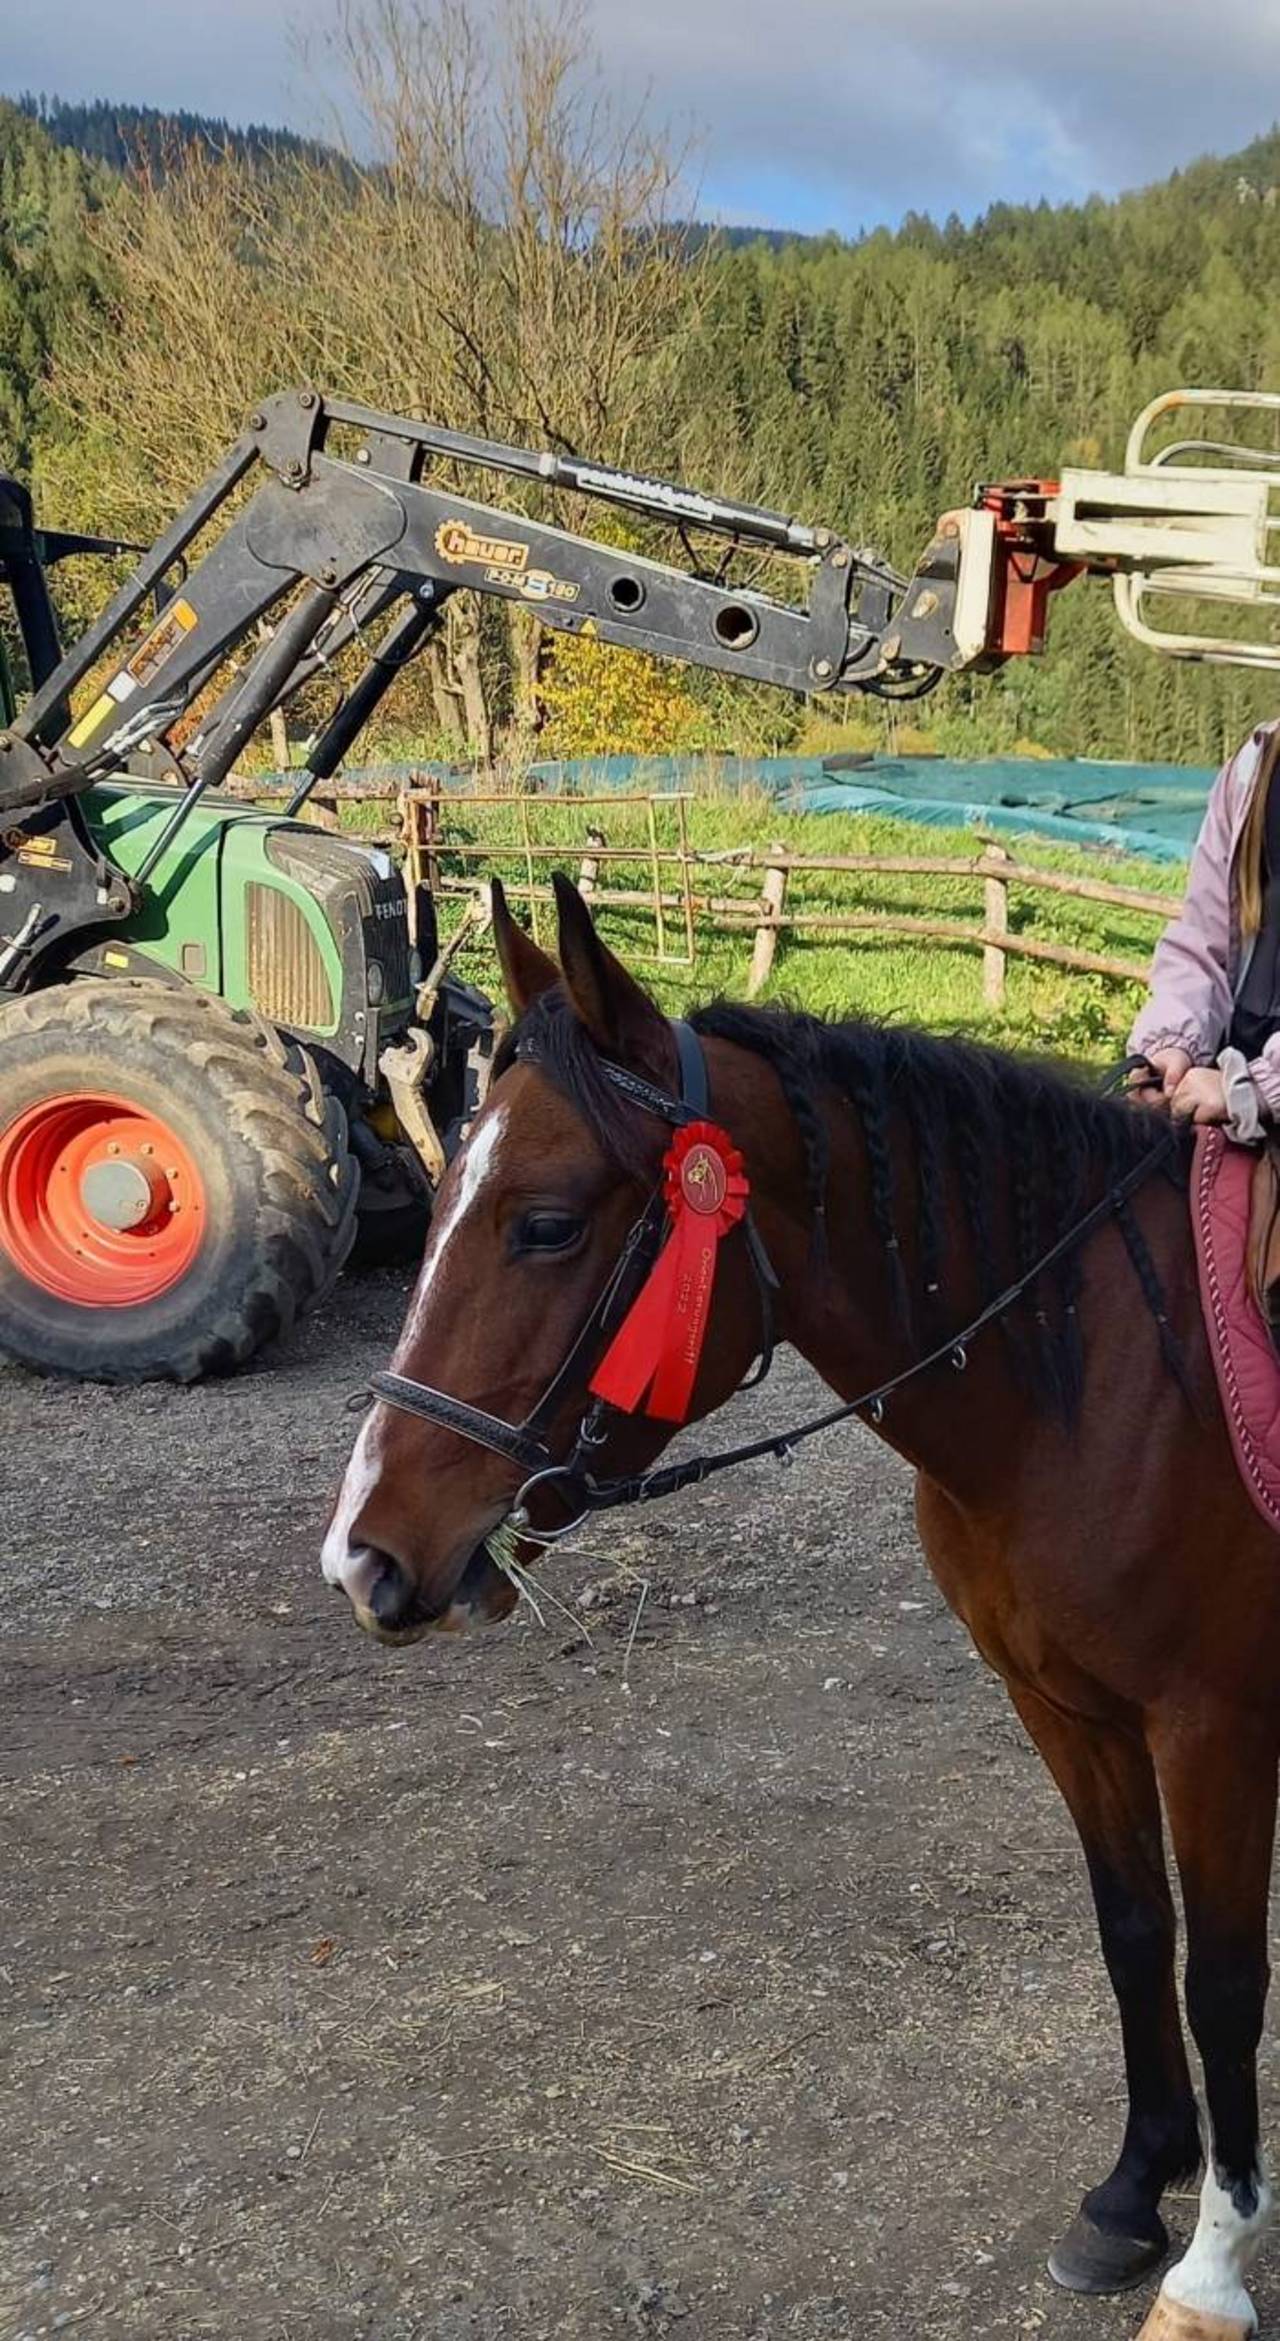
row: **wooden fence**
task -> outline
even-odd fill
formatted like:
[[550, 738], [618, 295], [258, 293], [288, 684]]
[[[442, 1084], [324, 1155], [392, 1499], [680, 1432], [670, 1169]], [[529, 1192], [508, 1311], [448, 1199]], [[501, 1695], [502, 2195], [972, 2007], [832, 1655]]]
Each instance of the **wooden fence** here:
[[[656, 960], [693, 965], [698, 924], [753, 936], [747, 997], [761, 991], [772, 969], [779, 935], [908, 937], [982, 952], [984, 998], [995, 1005], [1004, 998], [1008, 960], [1017, 957], [1122, 981], [1145, 981], [1147, 964], [1014, 931], [1010, 919], [1010, 892], [1019, 889], [1120, 908], [1164, 922], [1175, 906], [1169, 897], [1105, 881], [1044, 870], [1018, 860], [992, 839], [975, 856], [883, 854], [814, 856], [791, 853], [784, 843], [702, 851], [690, 846], [684, 796], [553, 799], [489, 795], [449, 798], [429, 789], [408, 789], [400, 799], [410, 869], [444, 894], [473, 892], [475, 880], [445, 874], [441, 857], [482, 865], [519, 856], [526, 863], [524, 883], [504, 883], [509, 898], [527, 903], [536, 935], [540, 907], [553, 901], [552, 888], [537, 877], [539, 864], [565, 864], [567, 844], [538, 842], [532, 835], [531, 808], [571, 804], [584, 815], [579, 883], [613, 907], [649, 909], [655, 924]], [[982, 920], [862, 909], [820, 910], [788, 905], [788, 886], [801, 873], [855, 877], [909, 876], [973, 880], [981, 888]], [[445, 812], [462, 805], [509, 806], [519, 824], [519, 838], [506, 844], [464, 841], [449, 833]], [[606, 808], [642, 807], [650, 833], [645, 845], [612, 845], [592, 817]], [[716, 868], [762, 873], [757, 899], [710, 892]], [[647, 875], [646, 887], [599, 887], [600, 872], [607, 864]], [[670, 808], [678, 825], [677, 842], [664, 847], [656, 838], [657, 811]]]
[[[329, 782], [318, 791], [320, 819], [336, 827], [341, 802], [383, 803], [399, 812], [396, 822], [361, 834], [404, 848], [411, 879], [428, 881], [439, 896], [472, 895], [488, 864], [518, 860], [524, 867], [523, 881], [503, 881], [509, 898], [527, 905], [535, 935], [540, 937], [541, 914], [554, 900], [547, 867], [578, 858], [578, 884], [610, 907], [646, 910], [654, 922], [654, 960], [670, 966], [695, 965], [699, 927], [751, 936], [753, 946], [745, 993], [753, 998], [769, 979], [780, 935], [896, 937], [978, 951], [982, 954], [984, 998], [993, 1006], [1002, 1002], [1011, 957], [1129, 982], [1146, 980], [1146, 963], [1015, 931], [1010, 919], [1011, 894], [1021, 891], [1113, 907], [1164, 922], [1174, 907], [1171, 897], [1105, 881], [1044, 870], [1018, 859], [992, 838], [974, 855], [855, 854], [820, 856], [791, 853], [784, 843], [701, 851], [689, 842], [687, 795], [556, 797], [535, 793], [450, 793], [431, 786], [409, 786], [395, 798], [375, 783]], [[813, 909], [787, 897], [801, 874], [854, 878], [898, 876], [972, 881], [981, 901], [980, 919], [855, 908]], [[512, 837], [475, 841], [456, 834], [467, 810], [505, 808], [512, 818]], [[535, 837], [537, 812], [582, 814], [581, 836], [572, 844]], [[602, 821], [609, 814], [636, 812], [646, 833], [642, 844], [610, 844]], [[756, 897], [714, 892], [716, 871], [761, 872]], [[287, 784], [246, 780], [234, 783], [234, 793], [263, 801], [287, 796]], [[602, 872], [617, 866], [624, 884], [602, 886]], [[659, 819], [674, 824], [673, 842], [661, 842]], [[472, 865], [475, 875], [457, 874], [457, 864]]]

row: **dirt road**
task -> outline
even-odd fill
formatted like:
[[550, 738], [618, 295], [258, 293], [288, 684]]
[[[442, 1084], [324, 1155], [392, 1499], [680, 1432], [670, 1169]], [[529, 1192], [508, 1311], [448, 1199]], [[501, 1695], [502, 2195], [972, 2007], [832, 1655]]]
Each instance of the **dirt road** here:
[[[599, 1557], [557, 1562], [555, 1591], [585, 1598], [591, 1645], [522, 1617], [499, 1634], [390, 1655], [363, 1641], [317, 1573], [318, 1531], [353, 1430], [343, 1399], [389, 1348], [404, 1290], [388, 1277], [352, 1282], [273, 1369], [190, 1392], [69, 1390], [0, 1367], [0, 1755], [5, 1832], [0, 2190], [0, 2335], [143, 2341], [589, 2341], [673, 2333], [683, 2341], [980, 2341], [1024, 2333], [1112, 2341], [1136, 2332], [1145, 2302], [1074, 2304], [1042, 2275], [1046, 2246], [1110, 2158], [1122, 2122], [1119, 2054], [1073, 1840], [1035, 1757], [925, 1575], [912, 1540], [907, 1473], [864, 1433], [839, 1433], [786, 1476], [767, 1466], [598, 1530]], [[739, 1420], [783, 1419], [807, 1394], [788, 1363]], [[1280, 2321], [1275, 2253], [1258, 2304]], [[641, 1579], [649, 1588], [626, 1668]]]

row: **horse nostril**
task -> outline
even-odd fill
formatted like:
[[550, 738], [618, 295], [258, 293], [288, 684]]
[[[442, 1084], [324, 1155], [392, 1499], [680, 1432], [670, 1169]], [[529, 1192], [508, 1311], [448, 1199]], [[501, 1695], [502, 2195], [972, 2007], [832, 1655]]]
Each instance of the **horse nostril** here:
[[417, 1621], [419, 1615], [415, 1591], [401, 1565], [390, 1555], [378, 1552], [374, 1557], [377, 1572], [367, 1592], [367, 1607], [378, 1623], [391, 1630], [397, 1630]]

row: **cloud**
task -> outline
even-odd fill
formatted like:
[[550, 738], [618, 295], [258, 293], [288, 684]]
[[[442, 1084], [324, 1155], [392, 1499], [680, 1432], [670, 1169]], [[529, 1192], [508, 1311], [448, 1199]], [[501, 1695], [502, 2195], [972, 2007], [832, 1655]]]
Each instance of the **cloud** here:
[[[585, 0], [606, 77], [630, 103], [645, 95], [679, 138], [697, 139], [703, 208], [722, 218], [853, 231], [912, 209], [970, 214], [997, 198], [1063, 200], [1142, 184], [1208, 151], [1228, 152], [1246, 143], [1280, 114], [1280, 0], [1039, 0], [914, 0], [910, 10], [888, 11], [879, 0], [613, 0]], [[314, 127], [318, 108], [290, 32], [297, 0], [208, 0], [202, 9], [174, 10], [170, 0], [44, 0], [5, 28], [0, 74], [8, 91], [33, 88], [76, 98], [100, 95]]]
[[662, 111], [706, 123], [704, 192], [722, 212], [725, 192], [741, 218], [754, 180], [802, 189], [811, 225], [820, 216], [846, 232], [912, 208], [969, 213], [1002, 196], [1066, 199], [1142, 184], [1207, 151], [1229, 151], [1248, 142], [1280, 112], [1280, 0], [1174, 0], [1158, 11], [1146, 0], [1040, 0], [915, 0], [910, 10], [887, 11], [878, 0], [648, 0], [642, 14], [622, 0], [593, 0], [592, 14], [601, 53], [634, 88], [648, 81]]

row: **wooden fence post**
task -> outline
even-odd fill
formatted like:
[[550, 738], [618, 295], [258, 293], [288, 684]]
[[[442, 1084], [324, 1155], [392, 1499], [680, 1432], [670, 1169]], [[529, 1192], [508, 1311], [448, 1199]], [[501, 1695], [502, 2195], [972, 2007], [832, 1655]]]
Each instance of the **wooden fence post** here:
[[423, 807], [417, 796], [406, 790], [401, 792], [398, 801], [401, 823], [401, 836], [405, 854], [405, 875], [408, 901], [407, 906], [408, 938], [411, 948], [419, 948], [418, 913], [420, 890], [424, 883], [424, 862], [422, 848], [422, 821]]
[[774, 961], [779, 931], [779, 922], [785, 899], [787, 872], [785, 865], [786, 845], [776, 841], [769, 850], [778, 857], [777, 865], [771, 864], [766, 869], [761, 889], [761, 910], [769, 915], [756, 929], [753, 951], [746, 989], [747, 999], [755, 998], [767, 982]]
[[590, 896], [594, 891], [599, 869], [598, 852], [607, 847], [607, 837], [600, 828], [589, 825], [587, 831], [587, 845], [596, 851], [585, 854], [582, 859], [577, 882], [579, 891], [584, 896]]
[[[1006, 935], [1009, 927], [1008, 908], [1008, 881], [1002, 877], [987, 874], [984, 884], [985, 927], [991, 935]], [[1007, 954], [995, 944], [983, 947], [983, 997], [989, 1005], [1000, 1006], [1005, 998]], [[984, 847], [983, 862], [1009, 863], [1012, 858], [1000, 844], [992, 842]]]
[[422, 838], [424, 851], [423, 867], [426, 882], [434, 895], [439, 894], [441, 873], [440, 866], [435, 849], [439, 841], [442, 823], [440, 796], [432, 795], [423, 808]]
[[656, 957], [661, 962], [668, 958], [655, 802], [651, 793], [647, 800], [647, 818], [652, 878], [652, 897], [655, 923]]
[[677, 797], [676, 804], [680, 860], [680, 879], [685, 935], [685, 959], [690, 968], [694, 966], [696, 958], [696, 945], [690, 877], [690, 856], [687, 815], [687, 792], [681, 791]]
[[269, 714], [269, 733], [272, 745], [273, 765], [278, 772], [287, 773], [290, 768], [290, 747], [287, 723], [282, 709], [276, 706]]

